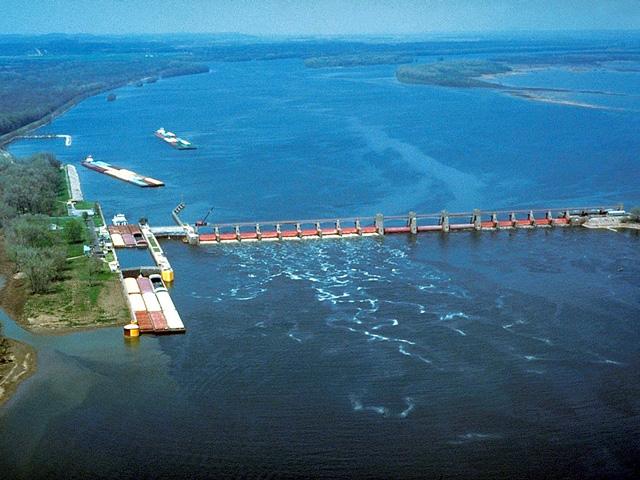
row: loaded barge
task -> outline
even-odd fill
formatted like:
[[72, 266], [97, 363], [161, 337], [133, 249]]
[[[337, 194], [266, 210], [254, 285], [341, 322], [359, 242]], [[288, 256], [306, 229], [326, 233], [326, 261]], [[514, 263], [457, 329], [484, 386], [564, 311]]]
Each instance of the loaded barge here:
[[122, 270], [124, 288], [133, 318], [133, 325], [137, 326], [139, 333], [167, 334], [174, 333], [184, 333], [186, 329], [180, 316], [169, 294], [166, 286], [159, 274], [144, 275], [141, 269]]
[[190, 142], [182, 138], [178, 137], [175, 133], [168, 131], [161, 127], [161, 128], [155, 131], [155, 136], [159, 138], [171, 146], [177, 149], [181, 150], [185, 150], [196, 149], [196, 147]]
[[135, 172], [104, 162], [94, 160], [90, 154], [81, 164], [87, 168], [133, 184], [140, 187], [159, 187], [164, 186], [164, 182], [153, 178], [140, 175]]

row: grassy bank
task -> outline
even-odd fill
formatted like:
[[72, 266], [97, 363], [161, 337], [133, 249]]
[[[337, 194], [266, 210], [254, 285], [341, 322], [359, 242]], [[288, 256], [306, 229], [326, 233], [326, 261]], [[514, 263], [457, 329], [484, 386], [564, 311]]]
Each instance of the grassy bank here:
[[[73, 330], [126, 324], [130, 318], [117, 274], [110, 272], [105, 263], [83, 254], [83, 245], [90, 243], [91, 235], [90, 228], [103, 222], [90, 220], [86, 222], [66, 216], [66, 202], [68, 198], [68, 180], [64, 169], [60, 169], [56, 192], [51, 190], [51, 215], [38, 218], [45, 229], [39, 237], [47, 236], [54, 241], [55, 248], [62, 248], [62, 255], [66, 257], [48, 288], [39, 293], [35, 293], [24, 273], [18, 271], [17, 264], [10, 251], [14, 245], [8, 245], [3, 232], [0, 228], [0, 275], [4, 280], [0, 293], [0, 307], [19, 324], [29, 331], [40, 333], [65, 333]], [[36, 353], [29, 345], [0, 336], [0, 406], [15, 391], [18, 385], [36, 370]], [[76, 222], [76, 227], [82, 225], [81, 230], [72, 238], [66, 231], [70, 226], [70, 222]], [[11, 229], [12, 223], [28, 217], [23, 215], [6, 221]], [[94, 207], [91, 201], [81, 207]], [[51, 230], [53, 224], [59, 228]]]
[[67, 267], [63, 278], [55, 283], [48, 293], [26, 295], [21, 317], [16, 320], [27, 329], [40, 333], [55, 332], [62, 332], [80, 328], [92, 328], [104, 326], [122, 325], [128, 323], [129, 316], [117, 275], [106, 270], [90, 274], [89, 258], [81, 256], [67, 260]]
[[[93, 237], [92, 229], [103, 222], [89, 218], [85, 221], [81, 218], [67, 216], [66, 203], [69, 197], [68, 181], [65, 168], [59, 168], [59, 178], [49, 177], [58, 188], [51, 188], [50, 214], [46, 216], [21, 215], [8, 221], [6, 238], [0, 235], [0, 271], [7, 280], [0, 294], [0, 304], [15, 321], [31, 331], [46, 332], [58, 332], [74, 329], [123, 324], [129, 320], [128, 311], [121, 291], [118, 274], [109, 271], [107, 264], [97, 258], [84, 255], [83, 246], [90, 245]], [[51, 256], [56, 252], [61, 257], [44, 288], [35, 288], [33, 280], [33, 271], [25, 270], [28, 264], [19, 262], [21, 249], [43, 249]], [[95, 208], [95, 203], [88, 201], [76, 206], [83, 208]], [[38, 245], [28, 243], [35, 240]]]
[[[3, 238], [0, 236], [0, 272], [7, 279], [4, 287], [0, 292], [0, 306], [19, 324], [29, 331], [41, 333], [59, 333], [81, 328], [90, 328], [127, 324], [129, 316], [117, 274], [110, 272], [104, 263], [99, 270], [90, 264], [94, 260], [82, 254], [82, 243], [65, 243], [67, 259], [62, 271], [46, 292], [34, 294], [30, 289], [28, 283], [21, 273], [16, 272], [16, 265], [7, 254]], [[63, 224], [64, 218], [51, 219]]]

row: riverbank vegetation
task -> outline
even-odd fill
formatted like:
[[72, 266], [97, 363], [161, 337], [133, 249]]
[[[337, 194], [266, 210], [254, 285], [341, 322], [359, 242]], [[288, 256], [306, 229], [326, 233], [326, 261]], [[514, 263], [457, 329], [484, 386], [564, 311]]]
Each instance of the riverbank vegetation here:
[[208, 72], [209, 68], [205, 65], [196, 62], [152, 57], [132, 58], [95, 58], [89, 61], [68, 56], [53, 58], [19, 58], [4, 60], [0, 68], [0, 144], [3, 136], [56, 113], [57, 110], [83, 98], [145, 78], [170, 77]]
[[[449, 38], [414, 41], [402, 41], [392, 38], [364, 39], [359, 40], [297, 39], [293, 41], [271, 41], [243, 35], [227, 34], [223, 35], [173, 35], [126, 37], [49, 35], [45, 36], [0, 36], [0, 55], [3, 59], [0, 69], [0, 145], [50, 120], [57, 114], [89, 96], [127, 84], [145, 85], [162, 78], [208, 72], [210, 62], [240, 62], [261, 60], [298, 59], [310, 68], [407, 63], [416, 58], [444, 59], [445, 65], [425, 68], [402, 67], [398, 74], [399, 81], [459, 86], [480, 86], [476, 77], [480, 66], [446, 66], [446, 62], [470, 55], [490, 56], [503, 65], [535, 63], [553, 64], [571, 62], [575, 64], [589, 62], [623, 61], [639, 58], [640, 54], [626, 48], [624, 54], [612, 48], [609, 38], [541, 37], [535, 40], [525, 37], [499, 37], [488, 39]], [[631, 68], [622, 64], [619, 68]]]
[[305, 59], [304, 63], [306, 67], [313, 68], [344, 67], [367, 66], [389, 64], [399, 64], [410, 63], [414, 60], [413, 56], [400, 54], [356, 54], [352, 55], [345, 55], [327, 56], [313, 57]]
[[91, 231], [96, 223], [90, 218], [66, 216], [68, 193], [65, 171], [53, 155], [41, 154], [25, 159], [2, 160], [0, 164], [0, 205], [3, 247], [1, 260], [7, 283], [0, 298], [3, 307], [19, 322], [33, 330], [46, 330], [125, 323], [128, 317], [117, 276], [109, 270], [103, 261], [95, 257], [85, 255], [85, 245], [91, 245]]
[[481, 87], [486, 88], [499, 88], [499, 85], [480, 79], [484, 75], [490, 75], [506, 73], [513, 69], [504, 63], [481, 60], [467, 60], [465, 61], [435, 62], [427, 64], [400, 66], [396, 72], [396, 77], [401, 83], [421, 84], [465, 88]]

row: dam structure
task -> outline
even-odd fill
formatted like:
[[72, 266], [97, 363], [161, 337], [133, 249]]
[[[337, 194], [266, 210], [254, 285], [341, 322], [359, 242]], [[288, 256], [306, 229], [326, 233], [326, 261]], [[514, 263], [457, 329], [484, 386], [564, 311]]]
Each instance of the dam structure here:
[[174, 282], [174, 272], [165, 253], [160, 245], [159, 238], [178, 238], [191, 245], [241, 245], [245, 243], [312, 240], [369, 237], [383, 237], [387, 235], [416, 235], [424, 233], [438, 233], [446, 235], [456, 232], [476, 232], [546, 228], [562, 228], [581, 227], [614, 229], [621, 226], [623, 219], [630, 218], [621, 205], [592, 207], [480, 211], [450, 213], [446, 211], [429, 214], [410, 213], [400, 216], [386, 216], [382, 214], [366, 217], [356, 217], [254, 222], [216, 223], [209, 224], [204, 219], [191, 224], [179, 217], [187, 206], [181, 202], [171, 212], [175, 225], [167, 226], [151, 226], [145, 219], [136, 224], [116, 224], [116, 216], [113, 224], [107, 228], [114, 248], [147, 248], [156, 265], [118, 270], [131, 315], [131, 323], [124, 328], [126, 337], [147, 333], [158, 334], [184, 333], [186, 330], [166, 287]]
[[398, 234], [415, 235], [428, 232], [445, 234], [458, 231], [491, 231], [521, 229], [588, 226], [589, 220], [606, 218], [618, 221], [627, 215], [622, 205], [608, 206], [561, 208], [544, 208], [501, 210], [474, 210], [470, 212], [451, 213], [446, 211], [436, 213], [424, 214], [410, 212], [406, 215], [386, 216], [380, 213], [373, 216], [363, 217], [332, 218], [251, 222], [213, 223], [198, 222], [193, 225], [184, 222], [179, 216], [186, 206], [182, 202], [173, 210], [172, 215], [177, 226], [159, 227], [149, 227], [159, 237], [182, 237], [191, 245], [239, 244], [250, 242], [289, 241], [315, 239], [370, 237]]

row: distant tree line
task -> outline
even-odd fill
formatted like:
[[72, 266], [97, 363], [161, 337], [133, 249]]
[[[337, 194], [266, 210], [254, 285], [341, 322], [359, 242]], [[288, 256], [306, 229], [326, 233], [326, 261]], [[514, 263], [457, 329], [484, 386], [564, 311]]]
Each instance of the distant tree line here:
[[[50, 35], [46, 36], [0, 36], [0, 56], [4, 57], [0, 65], [0, 144], [2, 136], [43, 118], [73, 100], [132, 82], [206, 72], [208, 62], [231, 62], [296, 58], [304, 60], [308, 67], [347, 66], [409, 63], [413, 57], [440, 57], [448, 61], [461, 56], [476, 54], [505, 56], [504, 63], [550, 63], [556, 58], [569, 63], [589, 64], [614, 60], [638, 60], [640, 51], [616, 53], [605, 39], [550, 38], [546, 39], [508, 38], [462, 42], [455, 39], [407, 42], [382, 41], [377, 42], [308, 40], [289, 42], [263, 42], [251, 37], [236, 35], [181, 35], [154, 37], [115, 37]], [[401, 81], [462, 86], [479, 86], [470, 73], [456, 65], [450, 70], [437, 69], [399, 70], [398, 77]], [[563, 48], [563, 55], [548, 55], [546, 50]]]
[[70, 57], [58, 59], [19, 57], [4, 61], [0, 65], [0, 136], [15, 131], [24, 126], [44, 118], [66, 104], [74, 100], [145, 78], [169, 77], [208, 72], [208, 66], [192, 61], [181, 61], [173, 59], [138, 57], [113, 60], [107, 56], [87, 61]]

